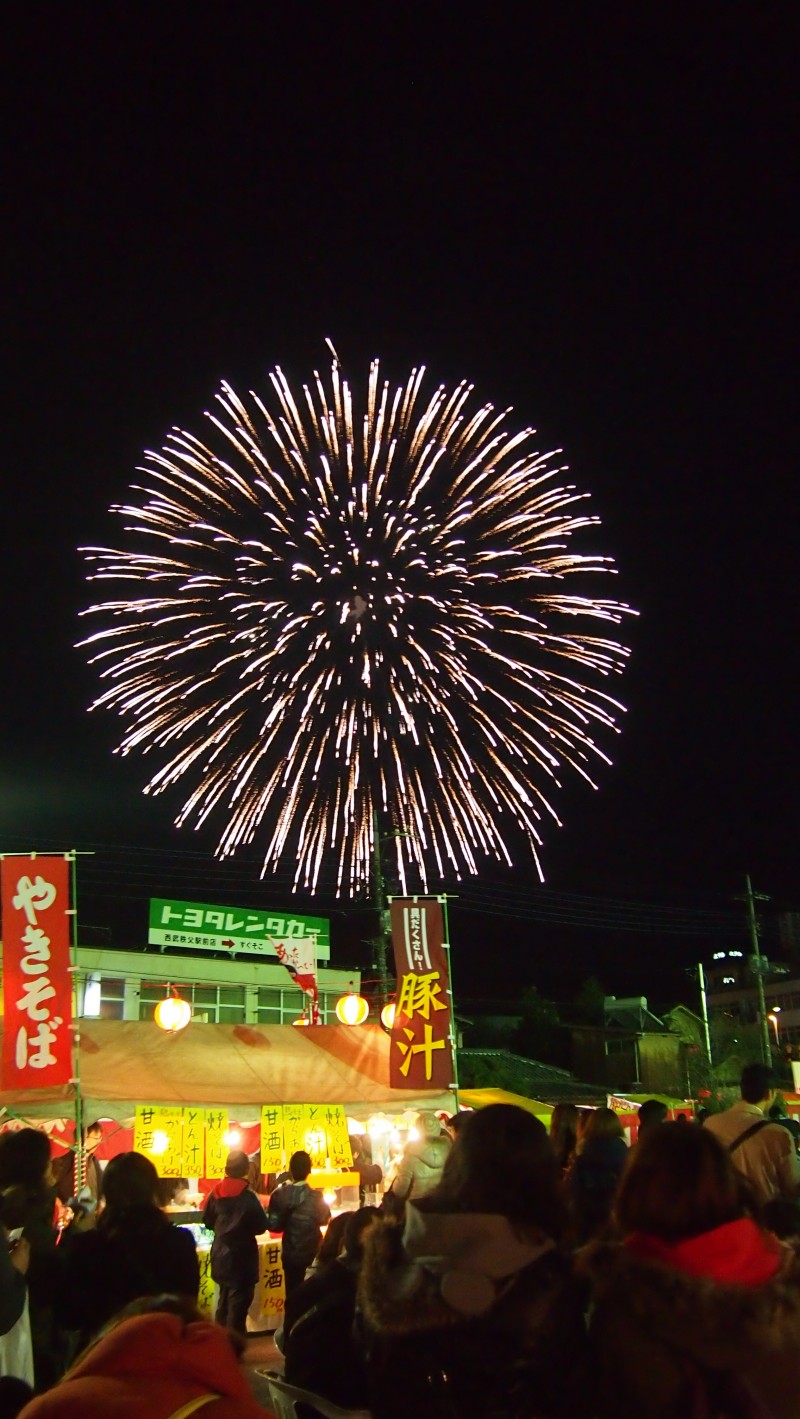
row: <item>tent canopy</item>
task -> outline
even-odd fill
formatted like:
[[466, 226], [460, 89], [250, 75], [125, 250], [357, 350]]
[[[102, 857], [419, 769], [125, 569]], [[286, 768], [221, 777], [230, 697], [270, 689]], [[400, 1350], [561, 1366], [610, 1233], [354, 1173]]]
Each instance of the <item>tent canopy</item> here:
[[[79, 1064], [84, 1117], [130, 1118], [136, 1104], [219, 1106], [254, 1114], [265, 1103], [339, 1103], [357, 1118], [382, 1110], [433, 1109], [454, 1110], [454, 1096], [449, 1092], [400, 1090], [389, 1087], [389, 1037], [378, 1024], [351, 1027], [337, 1024], [313, 1027], [194, 1024], [172, 1036], [147, 1021], [80, 1020]], [[0, 1107], [26, 1117], [74, 1116], [74, 1085], [53, 1089], [0, 1092]]]
[[479, 1109], [488, 1105], [497, 1103], [512, 1104], [531, 1112], [547, 1125], [554, 1110], [551, 1105], [499, 1088], [488, 1088], [459, 1090], [459, 1102], [468, 1108]]

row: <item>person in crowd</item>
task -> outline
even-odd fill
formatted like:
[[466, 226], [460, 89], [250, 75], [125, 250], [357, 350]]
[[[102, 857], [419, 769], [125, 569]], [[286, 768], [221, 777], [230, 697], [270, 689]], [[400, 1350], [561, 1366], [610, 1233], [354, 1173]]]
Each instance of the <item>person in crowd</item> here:
[[207, 1197], [204, 1208], [204, 1224], [214, 1232], [210, 1261], [212, 1279], [220, 1286], [215, 1320], [241, 1334], [246, 1332], [247, 1313], [252, 1303], [259, 1267], [256, 1237], [267, 1231], [267, 1216], [258, 1198], [249, 1185], [250, 1160], [244, 1151], [236, 1149], [229, 1152], [226, 1161], [224, 1179], [214, 1187]]
[[342, 1250], [332, 1263], [316, 1271], [289, 1298], [285, 1312], [282, 1345], [285, 1361], [285, 1378], [291, 1384], [311, 1391], [342, 1407], [353, 1408], [365, 1406], [368, 1398], [366, 1371], [362, 1353], [354, 1338], [354, 1326], [358, 1275], [363, 1257], [363, 1234], [380, 1214], [376, 1208], [366, 1207], [356, 1212], [344, 1214], [345, 1224]]
[[[101, 1123], [97, 1121], [90, 1124], [82, 1133], [85, 1162], [85, 1180], [83, 1185], [88, 1191], [92, 1202], [96, 1205], [100, 1199], [102, 1188], [102, 1171], [95, 1155], [103, 1136]], [[75, 1163], [75, 1150], [71, 1147], [54, 1164], [54, 1174], [57, 1197], [62, 1204], [66, 1204], [77, 1195], [74, 1173]]]
[[763, 1208], [775, 1199], [795, 1200], [800, 1192], [800, 1164], [791, 1134], [778, 1122], [771, 1121], [767, 1115], [776, 1098], [778, 1079], [770, 1066], [759, 1063], [750, 1063], [742, 1071], [740, 1085], [741, 1098], [730, 1108], [707, 1119], [704, 1127], [728, 1149], [735, 1167], [743, 1174]]
[[65, 1329], [78, 1333], [78, 1344], [82, 1346], [106, 1322], [132, 1300], [166, 1292], [180, 1294], [196, 1302], [199, 1288], [199, 1268], [193, 1237], [186, 1229], [174, 1226], [158, 1207], [159, 1178], [153, 1163], [142, 1154], [130, 1152], [111, 1158], [103, 1174], [102, 1210], [98, 1214], [79, 1214], [64, 1232], [59, 1250], [58, 1287], [56, 1297], [56, 1316]]
[[57, 1386], [34, 1400], [23, 1410], [19, 1419], [104, 1419], [124, 1415], [128, 1419], [159, 1419], [198, 1413], [204, 1419], [268, 1419], [268, 1412], [256, 1403], [240, 1366], [236, 1338], [222, 1328], [204, 1320], [188, 1297], [166, 1295], [137, 1301], [121, 1311], [89, 1346]]
[[606, 1106], [591, 1111], [578, 1140], [574, 1162], [565, 1181], [565, 1187], [571, 1222], [572, 1241], [578, 1246], [599, 1234], [608, 1223], [615, 1193], [628, 1157], [628, 1150], [619, 1116]]
[[667, 1120], [668, 1110], [666, 1105], [660, 1100], [651, 1098], [644, 1101], [637, 1111], [637, 1141], [650, 1129], [663, 1123]]
[[778, 1097], [768, 1110], [768, 1118], [779, 1123], [790, 1132], [793, 1138], [796, 1151], [800, 1145], [800, 1120], [789, 1115], [784, 1100]]
[[577, 1265], [591, 1283], [590, 1332], [593, 1385], [599, 1419], [683, 1419], [691, 1415], [797, 1419], [800, 1388], [800, 1253], [761, 1229], [748, 1211], [747, 1192], [727, 1150], [707, 1127], [700, 1129], [668, 1123], [648, 1132], [632, 1153], [615, 1204], [615, 1218], [622, 1241], [596, 1243], [579, 1254]]
[[309, 1276], [322, 1271], [332, 1264], [341, 1254], [344, 1248], [344, 1235], [350, 1213], [343, 1212], [330, 1219], [321, 1241], [316, 1255], [308, 1271]]
[[408, 1142], [391, 1189], [393, 1200], [399, 1203], [410, 1199], [417, 1200], [432, 1191], [441, 1181], [444, 1165], [451, 1147], [450, 1139], [442, 1130], [438, 1115], [431, 1111], [424, 1111], [417, 1115], [415, 1127], [419, 1137]]
[[301, 1283], [319, 1248], [321, 1240], [321, 1228], [329, 1222], [331, 1217], [330, 1209], [319, 1190], [311, 1187], [307, 1180], [311, 1171], [311, 1158], [305, 1150], [297, 1150], [288, 1161], [291, 1181], [276, 1188], [270, 1199], [267, 1217], [270, 1232], [282, 1233], [282, 1259], [287, 1300]]
[[406, 1203], [402, 1219], [384, 1215], [366, 1233], [358, 1293], [359, 1324], [368, 1360], [371, 1413], [378, 1419], [442, 1419], [468, 1419], [477, 1414], [483, 1419], [558, 1419], [583, 1415], [580, 1380], [585, 1344], [582, 1298], [572, 1284], [569, 1258], [560, 1247], [565, 1221], [558, 1166], [545, 1127], [533, 1115], [513, 1105], [496, 1104], [470, 1114], [446, 1160], [440, 1185], [418, 1201]]
[[7, 1224], [20, 1230], [30, 1250], [27, 1277], [30, 1322], [37, 1390], [54, 1383], [63, 1371], [66, 1355], [56, 1330], [53, 1307], [57, 1231], [54, 1224], [55, 1192], [52, 1180], [50, 1143], [45, 1133], [32, 1127], [0, 1134], [0, 1191], [6, 1195], [7, 1207], [13, 1194], [15, 1221]]
[[371, 1143], [368, 1135], [351, 1135], [350, 1140], [353, 1163], [353, 1170], [359, 1174], [359, 1200], [363, 1204], [366, 1191], [372, 1191], [377, 1188], [383, 1179], [383, 1171], [380, 1165], [372, 1161]]
[[468, 1114], [468, 1110], [459, 1110], [458, 1112], [448, 1117], [445, 1121], [444, 1128], [451, 1142], [455, 1142], [461, 1127]]
[[554, 1106], [550, 1121], [550, 1138], [555, 1154], [557, 1163], [563, 1177], [573, 1160], [577, 1143], [579, 1111], [573, 1103], [563, 1102]]
[[0, 1379], [11, 1378], [25, 1382], [29, 1396], [34, 1377], [30, 1323], [27, 1308], [27, 1284], [26, 1279], [30, 1258], [30, 1245], [24, 1237], [18, 1236], [20, 1220], [18, 1190], [8, 1189], [0, 1195]]
[[0, 1419], [17, 1419], [33, 1395], [33, 1391], [30, 1384], [14, 1376], [0, 1375]]

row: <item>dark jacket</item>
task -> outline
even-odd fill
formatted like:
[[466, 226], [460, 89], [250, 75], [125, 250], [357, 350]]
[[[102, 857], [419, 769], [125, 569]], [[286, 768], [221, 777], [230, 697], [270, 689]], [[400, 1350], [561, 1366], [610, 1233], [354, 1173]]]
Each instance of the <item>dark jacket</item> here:
[[104, 1213], [93, 1230], [80, 1232], [68, 1227], [59, 1249], [59, 1269], [55, 1315], [66, 1329], [78, 1331], [85, 1340], [128, 1303], [140, 1297], [165, 1293], [185, 1295], [196, 1302], [199, 1288], [199, 1267], [193, 1237], [186, 1229], [174, 1226], [155, 1206], [128, 1209], [120, 1218]]
[[[720, 1239], [718, 1251], [727, 1272], [725, 1282], [634, 1254], [622, 1244], [596, 1244], [581, 1253], [576, 1264], [592, 1286], [590, 1337], [598, 1419], [678, 1419], [701, 1414], [770, 1415], [772, 1419], [797, 1419], [800, 1407], [800, 1249], [797, 1245], [727, 1236]], [[752, 1280], [752, 1259], [757, 1246], [778, 1248], [781, 1259], [773, 1276], [758, 1283]], [[714, 1233], [707, 1233], [679, 1245], [684, 1252], [704, 1251]], [[720, 1408], [704, 1407], [697, 1394], [715, 1395]], [[715, 1233], [740, 1231], [741, 1224], [732, 1222]], [[751, 1268], [750, 1280], [742, 1264], [746, 1261]]]
[[616, 1191], [630, 1151], [623, 1138], [589, 1138], [576, 1157], [565, 1181], [566, 1194], [574, 1241], [583, 1244], [598, 1235], [608, 1221]]
[[581, 1396], [586, 1393], [583, 1371], [586, 1349], [582, 1296], [573, 1285], [568, 1258], [544, 1235], [521, 1241], [505, 1217], [474, 1214], [435, 1215], [408, 1205], [404, 1222], [386, 1219], [366, 1233], [358, 1296], [359, 1320], [368, 1356], [370, 1412], [378, 1419], [454, 1419], [577, 1419], [586, 1413]]
[[245, 1179], [225, 1178], [208, 1195], [204, 1208], [204, 1224], [215, 1232], [211, 1250], [211, 1273], [214, 1280], [222, 1284], [245, 1286], [256, 1283], [258, 1276], [258, 1253], [256, 1237], [267, 1231], [267, 1218], [263, 1207]]
[[366, 1405], [368, 1396], [366, 1372], [360, 1347], [356, 1345], [353, 1332], [355, 1315], [358, 1267], [342, 1256], [315, 1272], [287, 1299], [283, 1331], [283, 1350], [285, 1358], [285, 1378], [289, 1383], [317, 1394], [345, 1408], [360, 1408]]
[[271, 1196], [268, 1211], [268, 1223], [270, 1231], [283, 1234], [282, 1249], [284, 1264], [297, 1267], [310, 1265], [315, 1256], [321, 1241], [321, 1226], [329, 1223], [331, 1212], [320, 1191], [311, 1187], [305, 1182], [290, 1182], [279, 1186]]

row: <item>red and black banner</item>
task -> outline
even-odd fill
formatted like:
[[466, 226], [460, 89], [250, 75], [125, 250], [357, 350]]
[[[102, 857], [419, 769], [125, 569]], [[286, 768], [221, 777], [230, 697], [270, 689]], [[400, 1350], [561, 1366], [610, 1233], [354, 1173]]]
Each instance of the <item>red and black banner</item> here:
[[0, 896], [2, 919], [4, 1019], [3, 1023], [2, 1086], [4, 1090], [44, 1088], [68, 1083], [72, 1075], [71, 1044], [71, 1006], [69, 894], [69, 862], [63, 857], [5, 856], [0, 864]]
[[391, 927], [398, 987], [394, 1022], [391, 1035], [390, 1085], [394, 1088], [419, 1091], [450, 1088], [454, 1081], [452, 1050], [452, 999], [450, 991], [448, 953], [444, 943], [444, 922], [441, 902], [435, 897], [397, 898], [391, 902]]

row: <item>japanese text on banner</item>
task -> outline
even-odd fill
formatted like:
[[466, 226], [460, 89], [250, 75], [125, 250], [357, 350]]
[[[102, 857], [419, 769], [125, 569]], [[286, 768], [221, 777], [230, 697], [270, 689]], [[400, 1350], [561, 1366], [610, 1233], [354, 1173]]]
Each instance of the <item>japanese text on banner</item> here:
[[436, 898], [397, 899], [391, 903], [392, 936], [398, 982], [397, 1006], [391, 1035], [390, 1080], [392, 1087], [404, 1089], [448, 1089], [453, 1078], [451, 1002], [447, 953], [444, 943], [444, 924], [441, 905]]
[[69, 971], [69, 864], [65, 858], [39, 858], [7, 856], [0, 865], [0, 898], [2, 910], [4, 1029], [2, 1057], [2, 1087], [27, 1090], [69, 1083], [72, 1073], [70, 1029], [71, 1009], [71, 985]]
[[283, 1172], [285, 1165], [283, 1108], [279, 1105], [262, 1106], [261, 1113], [260, 1148], [260, 1167], [263, 1174]]
[[329, 1164], [332, 1169], [343, 1167], [352, 1167], [353, 1162], [352, 1151], [345, 1112], [343, 1105], [327, 1105], [324, 1110]]
[[230, 1146], [224, 1141], [229, 1129], [228, 1112], [222, 1109], [208, 1109], [205, 1113], [205, 1171], [204, 1176], [210, 1179], [221, 1179], [225, 1174], [225, 1165]]
[[183, 1140], [181, 1176], [195, 1177], [214, 1176], [207, 1173], [205, 1167], [205, 1141], [204, 1110], [186, 1107], [183, 1112]]
[[183, 1173], [183, 1109], [178, 1106], [136, 1106], [134, 1130], [134, 1151], [145, 1153], [150, 1158], [161, 1177], [181, 1177]]

